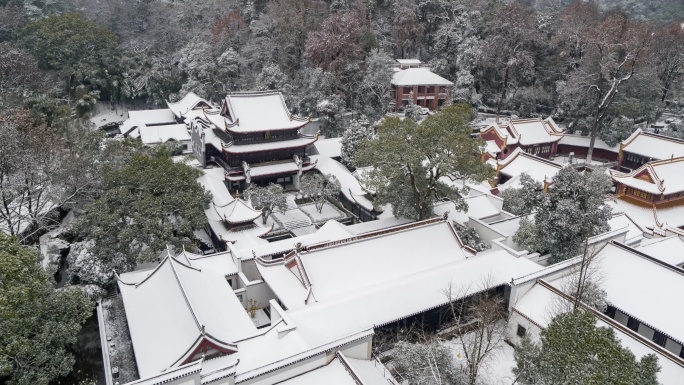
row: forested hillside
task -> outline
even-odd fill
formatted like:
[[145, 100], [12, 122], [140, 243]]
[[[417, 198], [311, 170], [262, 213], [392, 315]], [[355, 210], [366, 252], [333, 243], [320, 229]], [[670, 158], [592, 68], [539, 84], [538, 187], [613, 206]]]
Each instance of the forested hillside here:
[[509, 113], [520, 116], [553, 115], [585, 133], [595, 129], [611, 142], [629, 132], [634, 121], [655, 121], [666, 107], [678, 107], [680, 98], [679, 79], [684, 37], [679, 22], [671, 21], [681, 13], [681, 2], [673, 0], [654, 2], [628, 1], [572, 2], [564, 0], [532, 0], [514, 3], [497, 0], [221, 0], [133, 1], [103, 0], [88, 2], [76, 0], [50, 1], [7, 0], [0, 2], [1, 80], [4, 107], [26, 104], [27, 97], [46, 95], [76, 104], [79, 114], [87, 114], [97, 100], [123, 103], [134, 101], [151, 106], [177, 100], [189, 91], [216, 102], [229, 91], [278, 89], [284, 91], [291, 109], [300, 114], [322, 117], [329, 135], [341, 135], [341, 113], [360, 112], [375, 120], [385, 112], [389, 103], [388, 88], [392, 59], [418, 57], [437, 73], [455, 82], [454, 101], [468, 103], [484, 111]]

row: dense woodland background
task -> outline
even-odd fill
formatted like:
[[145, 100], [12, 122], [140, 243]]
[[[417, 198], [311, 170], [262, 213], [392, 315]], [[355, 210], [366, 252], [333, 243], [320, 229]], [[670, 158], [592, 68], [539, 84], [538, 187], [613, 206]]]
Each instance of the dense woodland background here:
[[[374, 121], [387, 110], [391, 60], [418, 57], [439, 74], [455, 82], [454, 102], [466, 102], [485, 111], [499, 111], [520, 116], [551, 115], [576, 123], [571, 126], [586, 134], [594, 128], [612, 143], [630, 133], [634, 122], [655, 121], [666, 107], [678, 108], [682, 98], [678, 80], [684, 47], [684, 36], [678, 20], [684, 16], [684, 4], [678, 0], [648, 1], [624, 0], [593, 3], [558, 0], [531, 0], [515, 2], [496, 0], [194, 0], [160, 1], [0, 0], [0, 89], [4, 108], [36, 102], [36, 96], [45, 95], [75, 104], [75, 112], [86, 115], [97, 100], [162, 107], [166, 100], [175, 101], [190, 91], [216, 102], [230, 91], [280, 89], [286, 94], [291, 110], [300, 114], [322, 117], [328, 135], [342, 134], [341, 114], [360, 111]], [[611, 81], [628, 77], [612, 91]], [[610, 103], [603, 111], [600, 107], [604, 98]]]

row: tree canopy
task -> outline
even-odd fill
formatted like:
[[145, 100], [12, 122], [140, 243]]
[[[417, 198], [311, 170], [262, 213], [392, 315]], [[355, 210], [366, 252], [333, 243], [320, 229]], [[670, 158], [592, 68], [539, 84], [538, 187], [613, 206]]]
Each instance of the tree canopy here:
[[468, 123], [473, 115], [470, 106], [459, 104], [447, 107], [437, 114], [429, 116], [420, 124], [408, 119], [401, 119], [393, 117], [386, 118], [377, 126], [377, 138], [362, 140], [355, 158], [355, 166], [373, 166], [373, 170], [369, 173], [368, 184], [377, 194], [375, 202], [380, 205], [392, 204], [394, 215], [417, 219], [425, 219], [433, 214], [433, 204], [440, 198], [450, 198], [459, 209], [466, 209], [466, 204], [463, 198], [464, 188], [454, 187], [453, 180], [472, 181], [479, 182], [493, 177], [494, 172], [492, 168], [481, 161], [483, 142], [471, 136], [472, 130]]
[[[541, 199], [535, 208], [534, 223], [523, 218], [519, 229], [514, 236], [514, 241], [521, 247], [540, 252], [548, 252], [552, 255], [549, 260], [552, 264], [581, 254], [585, 239], [609, 230], [608, 221], [611, 216], [611, 207], [605, 204], [605, 200], [610, 193], [611, 182], [608, 176], [599, 169], [592, 172], [579, 172], [575, 168], [567, 166], [561, 169], [553, 179], [549, 192], [541, 195]], [[522, 188], [531, 188], [534, 186], [527, 186]]]
[[[122, 165], [105, 167], [102, 181], [103, 195], [91, 203], [76, 225], [76, 232], [87, 240], [93, 242], [90, 253], [97, 258], [91, 262], [97, 265], [97, 271], [106, 275], [95, 283], [101, 284], [112, 278], [113, 271], [120, 273], [130, 270], [138, 263], [153, 261], [168, 246], [194, 248], [193, 230], [202, 228], [206, 221], [204, 210], [211, 200], [211, 195], [196, 181], [199, 171], [181, 163], [174, 162], [165, 147], [149, 152], [140, 151]], [[76, 272], [77, 277], [87, 282], [89, 278], [80, 275]], [[93, 267], [85, 264], [89, 270]]]
[[519, 383], [527, 385], [554, 385], [559, 384], [572, 385], [601, 384], [658, 385], [657, 374], [660, 369], [657, 363], [657, 357], [653, 354], [646, 355], [638, 361], [630, 350], [622, 347], [613, 330], [605, 327], [597, 327], [595, 317], [589, 312], [575, 311], [557, 315], [546, 329], [542, 330], [540, 347], [527, 337], [523, 338], [523, 342], [515, 349], [516, 366], [514, 370]]
[[74, 363], [74, 357], [69, 348], [74, 343], [83, 323], [92, 315], [93, 303], [85, 297], [79, 289], [72, 287], [67, 287], [57, 290], [52, 287], [52, 281], [40, 264], [38, 257], [34, 251], [21, 245], [16, 238], [0, 233], [0, 382], [10, 385], [46, 385], [71, 371]]
[[287, 202], [283, 187], [278, 184], [271, 183], [265, 187], [261, 187], [257, 185], [251, 185], [244, 193], [247, 198], [255, 209], [262, 211], [262, 222], [265, 225], [269, 216], [277, 210], [283, 211], [287, 210]]
[[101, 86], [110, 80], [105, 70], [118, 56], [117, 38], [111, 31], [77, 14], [67, 14], [63, 15], [52, 15], [30, 23], [20, 32], [20, 42], [37, 57], [40, 65], [44, 68], [60, 71], [67, 82], [69, 88], [81, 82], [86, 82], [95, 86]]

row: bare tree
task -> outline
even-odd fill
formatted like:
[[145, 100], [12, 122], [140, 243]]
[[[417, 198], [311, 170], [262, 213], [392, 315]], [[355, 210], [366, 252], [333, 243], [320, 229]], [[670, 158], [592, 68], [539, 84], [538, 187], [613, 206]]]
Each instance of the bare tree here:
[[[465, 360], [464, 371], [469, 385], [475, 385], [481, 377], [482, 371], [487, 365], [493, 353], [498, 349], [505, 336], [505, 326], [508, 315], [504, 298], [490, 289], [490, 278], [485, 278], [476, 288], [468, 287], [455, 289], [450, 285], [444, 290], [444, 294], [449, 300], [449, 314], [460, 329], [457, 338], [462, 347]], [[476, 293], [467, 297], [465, 296], [474, 291]]]

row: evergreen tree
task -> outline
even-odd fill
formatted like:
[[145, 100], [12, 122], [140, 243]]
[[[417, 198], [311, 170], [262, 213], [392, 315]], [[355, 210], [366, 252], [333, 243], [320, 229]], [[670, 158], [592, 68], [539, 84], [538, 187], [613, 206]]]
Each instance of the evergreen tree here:
[[443, 197], [450, 198], [461, 211], [467, 207], [463, 197], [464, 190], [454, 188], [449, 184], [443, 182], [443, 178], [449, 178], [480, 181], [493, 177], [493, 168], [481, 162], [482, 141], [471, 137], [472, 130], [468, 123], [472, 117], [472, 109], [466, 105], [452, 105], [433, 115], [428, 116], [420, 125], [409, 119], [387, 118], [378, 125], [376, 138], [363, 140], [356, 154], [355, 167], [374, 166], [373, 170], [369, 173], [368, 184], [377, 193], [375, 203], [379, 205], [392, 204], [394, 215], [421, 220], [428, 218], [433, 214], [433, 203]]
[[[137, 263], [154, 261], [158, 254], [171, 245], [179, 249], [183, 247], [192, 248], [194, 244], [194, 230], [203, 227], [206, 221], [204, 210], [211, 200], [211, 196], [196, 180], [201, 172], [184, 164], [173, 162], [166, 148], [161, 148], [149, 153], [142, 152], [135, 154], [125, 165], [105, 167], [102, 184], [103, 195], [88, 206], [87, 211], [78, 221], [75, 226], [76, 233], [92, 243], [87, 252], [92, 255], [95, 272], [102, 272], [110, 281], [114, 271], [121, 273], [133, 269]], [[84, 283], [102, 284], [102, 282], [89, 282], [90, 274], [80, 274], [86, 271], [71, 271]]]
[[523, 220], [513, 239], [520, 246], [528, 250], [542, 252], [549, 252], [551, 256], [549, 262], [555, 263], [581, 254], [584, 240], [589, 237], [605, 232], [609, 229], [608, 220], [611, 216], [611, 208], [603, 202], [610, 192], [611, 182], [608, 176], [599, 169], [591, 172], [580, 172], [569, 165], [561, 169], [553, 179], [548, 193], [543, 194], [534, 217], [534, 222]]
[[515, 215], [523, 215], [531, 213], [541, 203], [542, 197], [542, 185], [530, 177], [526, 172], [520, 175], [520, 181], [521, 187], [517, 188], [510, 188], [505, 190], [501, 193], [501, 197], [504, 199], [503, 210], [507, 211]]
[[657, 357], [651, 353], [638, 360], [629, 349], [622, 347], [613, 329], [597, 327], [595, 317], [589, 312], [575, 311], [557, 315], [546, 329], [542, 330], [540, 346], [525, 339], [515, 350], [516, 365], [514, 372], [518, 378], [519, 383], [529, 385], [575, 385], [598, 384], [657, 385], [657, 373], [660, 369], [657, 363]]
[[17, 239], [0, 232], [0, 381], [9, 385], [46, 385], [71, 371], [75, 360], [69, 346], [75, 343], [82, 324], [92, 315], [93, 305], [77, 288], [67, 287], [57, 290], [53, 288], [52, 281], [39, 263], [39, 257], [30, 249], [21, 246]]

